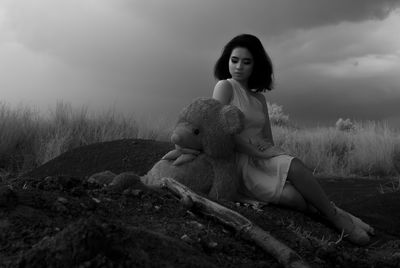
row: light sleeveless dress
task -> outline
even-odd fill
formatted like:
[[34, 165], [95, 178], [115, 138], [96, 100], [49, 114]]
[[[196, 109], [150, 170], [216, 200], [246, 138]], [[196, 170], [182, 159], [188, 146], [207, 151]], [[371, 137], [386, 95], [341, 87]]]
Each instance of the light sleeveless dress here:
[[[251, 198], [254, 198], [262, 202], [279, 203], [280, 197], [287, 178], [287, 175], [293, 156], [284, 154], [266, 159], [251, 157], [246, 154], [236, 152], [236, 160], [237, 170], [241, 179], [243, 194]], [[243, 113], [245, 117], [244, 124], [244, 129], [239, 135], [253, 144], [257, 144], [263, 140], [263, 129], [265, 122], [265, 118], [263, 105], [260, 100], [244, 89], [233, 79], [227, 79], [233, 87], [233, 96], [230, 103], [240, 109]]]

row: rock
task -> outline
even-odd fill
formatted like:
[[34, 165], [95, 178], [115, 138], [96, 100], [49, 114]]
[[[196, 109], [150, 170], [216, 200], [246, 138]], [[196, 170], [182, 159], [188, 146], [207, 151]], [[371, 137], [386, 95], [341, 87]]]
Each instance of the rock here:
[[112, 181], [109, 185], [113, 191], [114, 190], [120, 192], [128, 188], [139, 189], [147, 189], [147, 188], [141, 181], [139, 176], [133, 172], [124, 172], [114, 177]]
[[195, 241], [186, 234], [182, 235], [180, 239], [185, 242], [189, 244], [193, 244]]
[[58, 196], [57, 201], [63, 204], [67, 204], [68, 202], [69, 201], [65, 198], [63, 197], [59, 197]]
[[197, 221], [192, 220], [188, 222], [188, 225], [196, 228], [201, 230], [205, 229], [205, 226]]
[[102, 186], [110, 184], [117, 175], [116, 174], [112, 172], [107, 170], [102, 172], [96, 173], [90, 176], [87, 181], [89, 183], [96, 184]]

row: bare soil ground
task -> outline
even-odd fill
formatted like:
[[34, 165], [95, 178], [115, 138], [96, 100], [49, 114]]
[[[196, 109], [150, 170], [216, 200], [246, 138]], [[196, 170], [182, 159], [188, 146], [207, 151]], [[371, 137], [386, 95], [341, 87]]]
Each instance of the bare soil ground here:
[[[89, 176], [95, 173], [108, 170], [117, 174], [130, 170], [142, 176], [164, 154], [173, 147], [170, 143], [142, 140], [120, 140], [81, 147], [70, 151], [17, 178], [10, 176], [2, 179], [0, 186], [0, 267], [281, 267], [274, 259], [251, 242], [245, 241], [226, 226], [187, 209], [168, 192], [156, 193], [139, 186], [121, 193], [108, 190], [100, 185], [88, 181]], [[288, 245], [313, 267], [400, 267], [400, 192], [394, 191], [390, 180], [351, 178], [319, 178], [321, 183], [333, 201], [339, 206], [358, 216], [375, 227], [376, 235], [369, 246], [359, 247], [344, 240], [321, 218], [270, 205], [257, 209], [233, 203], [224, 203], [224, 205], [239, 212]], [[382, 186], [385, 193], [381, 193]]]

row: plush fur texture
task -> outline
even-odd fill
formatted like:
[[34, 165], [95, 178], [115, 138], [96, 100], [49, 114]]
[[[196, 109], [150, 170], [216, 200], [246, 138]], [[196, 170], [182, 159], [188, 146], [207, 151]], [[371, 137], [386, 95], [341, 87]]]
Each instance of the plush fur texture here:
[[[186, 185], [193, 190], [206, 194], [210, 197], [216, 199], [226, 199], [231, 200], [236, 198], [239, 181], [236, 173], [233, 135], [239, 133], [243, 128], [243, 115], [239, 109], [230, 105], [223, 105], [216, 100], [208, 98], [202, 98], [196, 100], [182, 110], [174, 130], [171, 136], [171, 140], [177, 146], [178, 150], [170, 152], [174, 157], [167, 159], [163, 159], [156, 163], [153, 167], [146, 175], [141, 178], [146, 185], [159, 187], [161, 177], [171, 177]], [[174, 160], [180, 155], [181, 148], [200, 152], [200, 154], [195, 154], [190, 161], [179, 164], [174, 164]]]

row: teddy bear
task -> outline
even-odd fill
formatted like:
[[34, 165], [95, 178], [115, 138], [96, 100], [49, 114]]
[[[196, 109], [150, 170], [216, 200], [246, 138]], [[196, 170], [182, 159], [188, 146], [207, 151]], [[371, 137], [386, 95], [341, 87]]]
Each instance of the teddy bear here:
[[171, 136], [171, 142], [175, 144], [175, 149], [167, 154], [150, 169], [147, 174], [141, 177], [141, 180], [145, 185], [156, 188], [161, 186], [161, 178], [166, 177], [171, 177], [195, 191], [206, 195], [210, 198], [215, 199], [234, 200], [238, 192], [239, 179], [236, 173], [234, 148], [235, 144], [233, 138], [234, 134], [240, 133], [243, 128], [243, 123], [244, 117], [241, 111], [237, 107], [230, 105], [224, 105], [215, 99], [207, 98], [200, 98], [195, 100], [182, 110], [179, 115], [178, 120]]

